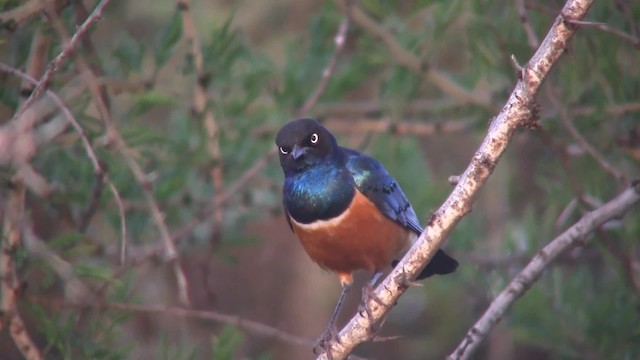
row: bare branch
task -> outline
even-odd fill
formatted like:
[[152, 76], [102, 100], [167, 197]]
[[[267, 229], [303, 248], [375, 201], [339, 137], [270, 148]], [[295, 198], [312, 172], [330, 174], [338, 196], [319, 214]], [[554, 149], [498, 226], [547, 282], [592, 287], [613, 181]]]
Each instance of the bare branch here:
[[[428, 220], [426, 229], [400, 262], [375, 290], [374, 294], [368, 304], [374, 322], [381, 320], [408, 286], [407, 279], [414, 278], [435, 253], [458, 222], [471, 210], [471, 206], [477, 194], [492, 172], [518, 127], [523, 126], [530, 127], [536, 124], [536, 109], [534, 99], [544, 79], [564, 52], [570, 39], [576, 30], [567, 24], [564, 19], [580, 19], [584, 17], [593, 0], [569, 0], [562, 11], [562, 15], [556, 18], [549, 32], [536, 52], [525, 67], [511, 95], [499, 114], [492, 122], [487, 135], [451, 194], [445, 202]], [[337, 339], [330, 342], [327, 347], [330, 354], [323, 353], [317, 359], [345, 359], [355, 347], [373, 336], [371, 323], [368, 316], [356, 314], [340, 332]]]
[[[207, 148], [211, 157], [212, 163], [211, 175], [215, 193], [213, 199], [213, 203], [224, 190], [223, 167], [223, 160], [221, 154], [219, 139], [219, 126], [214, 117], [213, 110], [207, 107], [207, 84], [210, 80], [205, 72], [202, 52], [198, 34], [192, 14], [190, 0], [177, 0], [178, 10], [181, 11], [183, 23], [183, 37], [190, 46], [190, 52], [193, 58], [196, 74], [196, 84], [193, 95], [193, 109], [197, 117], [202, 117], [207, 136]], [[215, 248], [221, 239], [221, 233], [223, 222], [223, 206], [216, 206], [213, 212], [213, 233], [211, 241], [212, 248]]]
[[633, 187], [629, 188], [601, 207], [584, 215], [580, 220], [544, 247], [495, 299], [483, 315], [469, 331], [448, 359], [468, 359], [491, 330], [502, 318], [511, 305], [520, 297], [538, 280], [542, 273], [556, 257], [602, 225], [613, 218], [623, 216], [625, 212], [640, 201], [640, 183], [637, 182]]
[[304, 116], [313, 108], [325, 90], [334, 72], [337, 65], [338, 59], [344, 48], [347, 40], [347, 36], [350, 25], [351, 11], [352, 5], [351, 0], [345, 1], [344, 17], [340, 25], [337, 33], [334, 39], [335, 45], [335, 50], [326, 68], [323, 70], [321, 80], [313, 91], [306, 100], [298, 112], [298, 116]]
[[10, 185], [10, 193], [4, 221], [2, 240], [0, 246], [0, 292], [1, 296], [0, 302], [0, 329], [4, 323], [8, 324], [10, 334], [17, 348], [26, 360], [35, 360], [42, 359], [42, 355], [31, 338], [18, 311], [17, 300], [22, 290], [20, 282], [17, 275], [15, 257], [22, 244], [22, 228], [24, 212], [25, 189], [22, 180], [15, 176]]
[[224, 314], [213, 311], [187, 309], [180, 307], [176, 307], [156, 305], [141, 305], [125, 303], [109, 302], [77, 302], [53, 299], [48, 297], [43, 297], [29, 296], [29, 300], [34, 302], [59, 308], [80, 308], [78, 309], [90, 308], [98, 310], [106, 310], [104, 309], [141, 313], [148, 313], [160, 315], [167, 315], [212, 321], [235, 326], [244, 331], [264, 337], [277, 339], [287, 343], [308, 347], [314, 344], [313, 340], [292, 335], [265, 324], [242, 318], [238, 316]]
[[524, 0], [515, 0], [516, 8], [526, 34], [528, 46], [533, 50], [537, 49], [539, 45], [539, 39], [532, 26], [527, 12]]
[[337, 132], [362, 134], [364, 132], [387, 133], [401, 135], [430, 136], [436, 134], [458, 132], [470, 129], [474, 123], [474, 119], [470, 118], [461, 120], [452, 120], [439, 123], [431, 122], [427, 123], [419, 122], [401, 122], [388, 117], [384, 117], [373, 120], [361, 118], [355, 119], [349, 119], [334, 117], [329, 117], [324, 120], [325, 125]]
[[11, 29], [14, 29], [23, 22], [42, 11], [46, 3], [51, 3], [56, 0], [29, 0], [18, 6], [4, 12], [0, 13], [0, 26], [7, 27]]
[[589, 27], [594, 28], [613, 35], [629, 43], [634, 47], [640, 49], [640, 38], [633, 36], [615, 28], [611, 27], [604, 23], [586, 21], [582, 21], [569, 19], [570, 20], [566, 20], [571, 24], [576, 25], [583, 27]]

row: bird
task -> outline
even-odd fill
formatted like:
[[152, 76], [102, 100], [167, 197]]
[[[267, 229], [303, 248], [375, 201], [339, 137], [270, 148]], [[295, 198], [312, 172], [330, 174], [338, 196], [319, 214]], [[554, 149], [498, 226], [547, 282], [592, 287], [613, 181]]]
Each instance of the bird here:
[[[374, 275], [366, 287], [372, 288], [387, 266], [395, 266], [397, 257], [412, 244], [423, 231], [414, 209], [397, 182], [378, 160], [352, 149], [339, 146], [333, 134], [313, 118], [300, 118], [288, 122], [278, 131], [275, 140], [284, 177], [282, 200], [287, 223], [310, 258], [321, 267], [337, 274], [342, 290], [331, 318], [319, 342], [321, 346], [336, 335], [335, 324], [342, 304], [353, 284], [353, 273], [359, 270], [366, 270]], [[442, 275], [454, 272], [460, 263], [440, 249], [416, 278], [423, 279], [436, 274]]]

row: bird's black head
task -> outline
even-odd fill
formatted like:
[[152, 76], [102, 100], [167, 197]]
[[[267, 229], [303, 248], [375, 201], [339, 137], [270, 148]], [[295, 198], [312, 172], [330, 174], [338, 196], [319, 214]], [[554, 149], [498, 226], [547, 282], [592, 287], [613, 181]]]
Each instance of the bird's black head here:
[[335, 154], [338, 147], [334, 136], [325, 128], [315, 120], [307, 118], [303, 118], [288, 122], [281, 128], [276, 137], [275, 142], [278, 147], [279, 157], [281, 165], [286, 175], [300, 172], [317, 165], [330, 158]]

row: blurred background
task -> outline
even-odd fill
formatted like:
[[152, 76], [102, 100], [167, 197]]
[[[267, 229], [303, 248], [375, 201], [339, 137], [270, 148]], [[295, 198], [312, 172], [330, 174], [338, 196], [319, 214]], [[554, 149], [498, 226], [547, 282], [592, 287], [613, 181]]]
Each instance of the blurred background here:
[[[20, 287], [18, 309], [31, 338], [46, 359], [313, 359], [310, 345], [323, 331], [341, 289], [337, 277], [312, 264], [290, 231], [282, 214], [280, 188], [284, 177], [273, 153], [275, 132], [287, 121], [301, 115], [317, 117], [337, 136], [340, 143], [377, 157], [400, 183], [423, 222], [445, 200], [452, 188], [447, 178], [463, 172], [518, 78], [510, 56], [525, 64], [563, 7], [562, 1], [354, 1], [344, 46], [337, 55], [334, 39], [345, 14], [342, 1], [113, 1], [60, 66], [48, 87], [62, 99], [85, 133], [107, 177], [95, 169], [79, 134], [48, 96], [39, 97], [29, 111], [30, 126], [22, 127], [10, 121], [35, 86], [15, 74], [0, 70], [0, 199], [5, 243], [21, 190], [25, 212], [19, 218], [22, 245], [11, 253]], [[543, 246], [594, 208], [611, 199], [640, 174], [640, 1], [597, 1], [586, 16], [628, 36], [592, 27], [581, 28], [537, 96], [541, 128], [519, 130], [473, 207], [451, 235], [444, 248], [462, 263], [456, 274], [428, 279], [422, 287], [408, 290], [390, 314], [379, 335], [398, 338], [361, 345], [354, 354], [371, 359], [441, 359], [451, 352], [492, 300]], [[640, 224], [637, 207], [623, 218], [611, 221], [558, 258], [523, 298], [519, 299], [473, 357], [479, 359], [640, 359]], [[96, 1], [1, 0], [0, 5], [0, 62], [38, 79], [96, 5]], [[22, 359], [5, 325], [0, 330], [1, 359]], [[294, 339], [238, 323], [239, 317], [294, 335]], [[340, 324], [355, 313], [361, 295], [352, 291]], [[123, 218], [126, 226], [127, 256], [124, 265], [120, 261]], [[323, 82], [323, 74], [331, 75], [317, 100], [310, 97]], [[176, 244], [177, 258], [168, 258], [167, 238]], [[231, 318], [207, 318], [201, 314], [227, 314]], [[183, 312], [185, 289], [190, 303]], [[357, 274], [359, 285], [370, 275]]]

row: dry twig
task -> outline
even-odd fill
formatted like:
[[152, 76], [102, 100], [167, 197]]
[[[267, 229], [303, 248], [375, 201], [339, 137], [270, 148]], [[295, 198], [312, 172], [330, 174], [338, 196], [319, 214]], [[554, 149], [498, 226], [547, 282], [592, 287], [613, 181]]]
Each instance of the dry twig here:
[[527, 13], [525, 4], [525, 0], [515, 0], [516, 8], [521, 21], [522, 25], [527, 37], [527, 43], [529, 47], [533, 50], [537, 49], [539, 45], [539, 39], [532, 26]]
[[156, 305], [143, 305], [113, 302], [77, 302], [53, 299], [43, 297], [29, 296], [28, 299], [41, 304], [52, 306], [58, 308], [77, 308], [81, 309], [90, 308], [98, 310], [114, 310], [141, 313], [148, 313], [160, 315], [170, 315], [188, 318], [206, 320], [222, 323], [235, 326], [242, 330], [264, 337], [273, 338], [289, 343], [308, 347], [314, 344], [313, 340], [292, 335], [267, 325], [232, 315], [228, 315], [213, 311], [187, 309], [180, 307], [176, 307]]
[[587, 140], [579, 131], [576, 127], [567, 111], [565, 106], [560, 101], [558, 92], [551, 86], [548, 86], [548, 98], [558, 112], [561, 120], [566, 129], [583, 150], [590, 154], [602, 169], [614, 178], [615, 180], [620, 182], [626, 186], [629, 183], [627, 178], [624, 173], [608, 162], [600, 152], [593, 146]]
[[640, 49], [640, 38], [633, 36], [615, 28], [611, 27], [604, 23], [586, 21], [582, 21], [571, 19], [566, 19], [570, 24], [577, 25], [583, 27], [589, 27], [594, 28], [613, 35], [631, 44], [634, 48]]
[[0, 292], [1, 296], [0, 303], [0, 329], [4, 324], [8, 324], [9, 332], [16, 346], [25, 359], [32, 360], [42, 359], [42, 355], [31, 338], [18, 311], [17, 301], [23, 288], [17, 275], [15, 258], [22, 242], [22, 231], [24, 211], [25, 188], [20, 178], [14, 177], [10, 185], [10, 192], [5, 215], [2, 237], [0, 247]]

